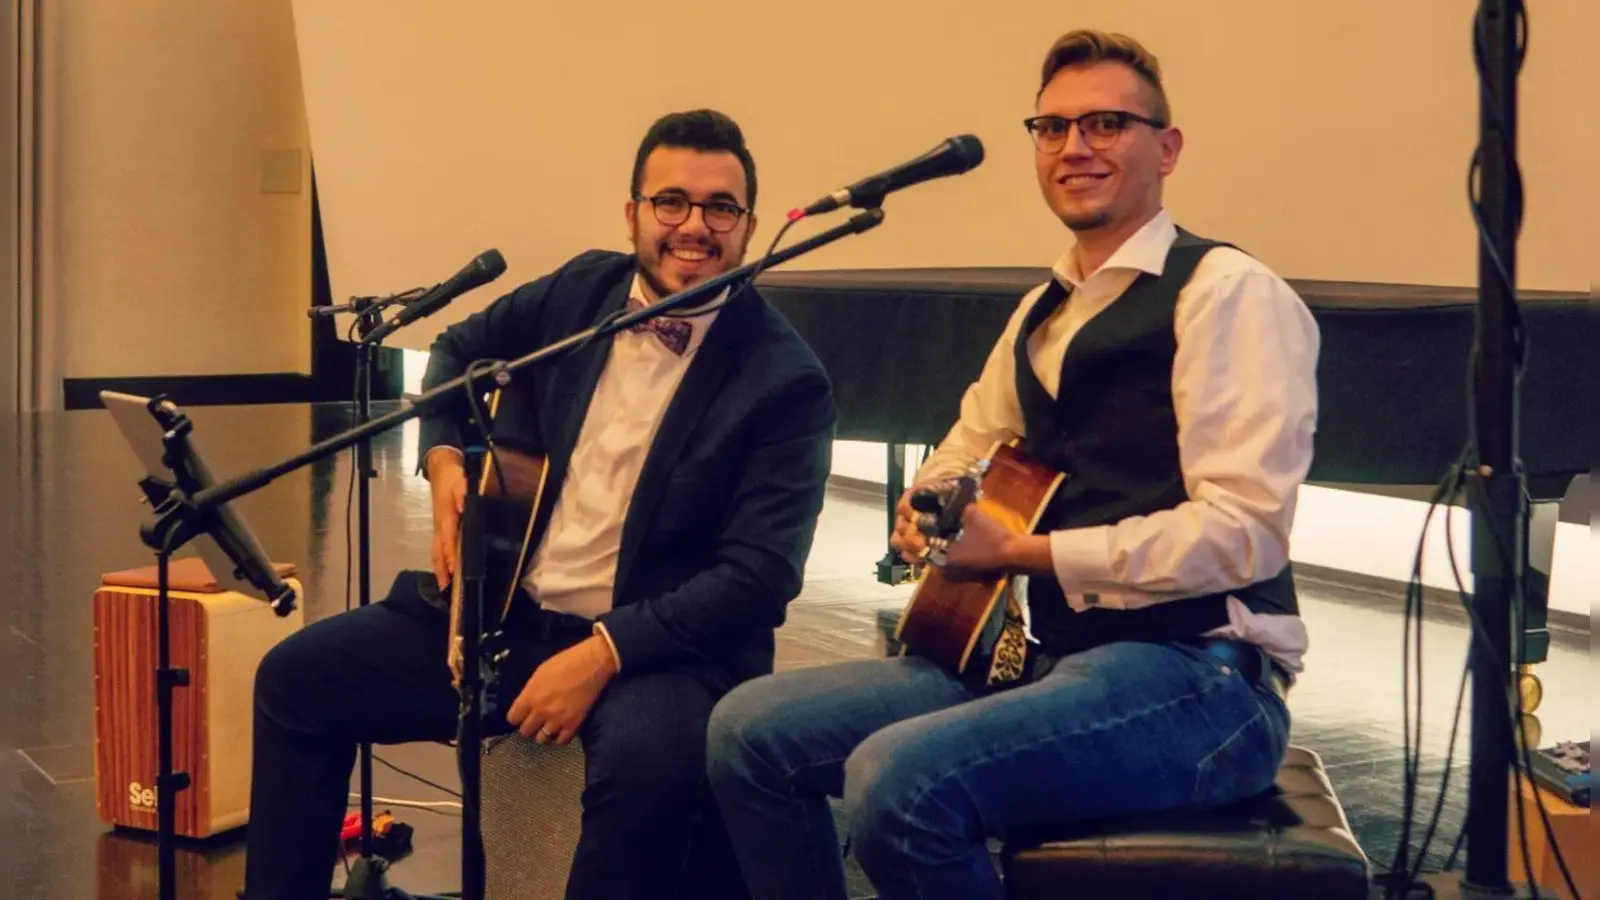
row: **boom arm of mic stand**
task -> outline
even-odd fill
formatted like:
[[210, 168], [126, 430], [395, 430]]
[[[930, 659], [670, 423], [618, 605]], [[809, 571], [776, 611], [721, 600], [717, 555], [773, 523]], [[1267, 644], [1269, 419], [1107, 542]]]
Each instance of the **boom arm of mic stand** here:
[[198, 510], [211, 509], [255, 491], [285, 475], [333, 455], [349, 447], [416, 418], [444, 413], [464, 401], [463, 392], [469, 382], [488, 377], [503, 386], [514, 372], [547, 361], [589, 341], [609, 335], [683, 306], [697, 304], [759, 271], [763, 271], [852, 234], [864, 233], [882, 223], [884, 214], [881, 208], [870, 209], [856, 215], [846, 222], [757, 261], [732, 270], [654, 303], [570, 336], [508, 363], [500, 363], [478, 375], [462, 375], [427, 391], [402, 408], [320, 442], [302, 452], [280, 462], [220, 483], [194, 494], [189, 503]]

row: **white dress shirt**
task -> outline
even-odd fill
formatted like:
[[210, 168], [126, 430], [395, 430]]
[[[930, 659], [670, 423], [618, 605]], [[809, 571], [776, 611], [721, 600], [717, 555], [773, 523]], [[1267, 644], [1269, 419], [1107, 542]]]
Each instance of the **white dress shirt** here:
[[[1317, 409], [1316, 366], [1321, 339], [1313, 316], [1289, 285], [1253, 257], [1224, 246], [1208, 252], [1177, 299], [1174, 322], [1177, 345], [1171, 378], [1180, 460], [1189, 500], [1172, 508], [1102, 526], [1059, 530], [1049, 534], [1054, 573], [1072, 607], [1084, 610], [1083, 593], [1098, 593], [1100, 607], [1133, 609], [1168, 600], [1235, 589], [1276, 575], [1289, 560], [1289, 540], [1297, 495], [1311, 463]], [[1092, 273], [1081, 273], [1074, 247], [1053, 266], [1054, 276], [1072, 289], [1068, 301], [1028, 338], [1027, 352], [1035, 374], [1053, 398], [1057, 395], [1063, 359], [1073, 337], [1088, 321], [1115, 301], [1143, 271], [1159, 275], [1178, 231], [1164, 209]], [[1042, 284], [1023, 298], [992, 351], [979, 378], [964, 394], [958, 421], [916, 475], [917, 482], [958, 474], [998, 443], [1024, 435], [1024, 420], [1016, 389], [1014, 345], [1023, 320], [1046, 288]], [[1229, 624], [1212, 634], [1240, 638], [1259, 644], [1292, 673], [1300, 672], [1308, 635], [1299, 616], [1259, 615], [1229, 596]]]
[[[692, 328], [687, 350], [679, 357], [652, 334], [625, 330], [615, 333], [609, 359], [597, 382], [567, 468], [567, 475], [547, 528], [521, 583], [544, 609], [591, 618], [611, 610], [623, 524], [644, 462], [666, 409], [717, 314], [713, 311], [687, 320]], [[629, 294], [631, 304], [646, 305], [639, 276], [635, 275]], [[721, 303], [722, 295], [706, 305]]]

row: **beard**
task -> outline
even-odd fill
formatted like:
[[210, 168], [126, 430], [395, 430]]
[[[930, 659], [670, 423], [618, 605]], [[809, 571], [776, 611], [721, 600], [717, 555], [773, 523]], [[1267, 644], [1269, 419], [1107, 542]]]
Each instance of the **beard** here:
[[1075, 232], [1090, 231], [1106, 227], [1112, 223], [1112, 214], [1109, 208], [1091, 211], [1057, 212], [1058, 217], [1066, 227]]
[[657, 300], [670, 296], [673, 292], [663, 283], [658, 274], [660, 263], [659, 255], [653, 263], [646, 262], [641, 254], [639, 269], [640, 276]]
[[[636, 212], [631, 231], [631, 237], [639, 263], [638, 269], [641, 279], [658, 300], [671, 296], [675, 291], [667, 284], [662, 274], [662, 269], [671, 252], [671, 241], [663, 239], [657, 242], [654, 254], [647, 254], [641, 241]], [[742, 264], [743, 255], [749, 239], [748, 233], [737, 251], [727, 250], [715, 241], [693, 245], [710, 253], [711, 259], [705, 269], [686, 278], [683, 285], [683, 290], [710, 279]]]

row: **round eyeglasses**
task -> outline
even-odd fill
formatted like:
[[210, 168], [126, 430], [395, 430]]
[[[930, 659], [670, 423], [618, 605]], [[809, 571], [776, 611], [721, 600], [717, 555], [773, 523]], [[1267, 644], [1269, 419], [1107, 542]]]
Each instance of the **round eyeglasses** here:
[[669, 227], [679, 226], [688, 220], [692, 210], [697, 207], [701, 209], [703, 219], [708, 229], [714, 232], [727, 232], [735, 228], [748, 211], [737, 204], [727, 200], [714, 200], [702, 203], [693, 201], [680, 195], [664, 194], [651, 197], [635, 197], [635, 202], [649, 202], [658, 222]]
[[1030, 117], [1022, 122], [1030, 133], [1039, 151], [1046, 153], [1059, 153], [1066, 143], [1072, 127], [1075, 123], [1086, 145], [1095, 150], [1106, 150], [1113, 147], [1132, 123], [1141, 123], [1157, 129], [1166, 128], [1166, 123], [1128, 111], [1113, 110], [1088, 112], [1076, 117], [1045, 115]]

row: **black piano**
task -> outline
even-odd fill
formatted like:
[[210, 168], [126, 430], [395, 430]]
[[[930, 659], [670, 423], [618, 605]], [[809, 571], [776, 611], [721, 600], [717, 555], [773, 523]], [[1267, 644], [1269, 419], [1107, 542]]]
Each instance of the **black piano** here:
[[[1051, 276], [1042, 268], [920, 268], [766, 273], [758, 281], [761, 290], [811, 344], [833, 378], [839, 414], [838, 439], [890, 444], [889, 512], [903, 485], [900, 446], [938, 444], [956, 418], [962, 393], [976, 379], [993, 344], [1024, 294]], [[1467, 364], [1476, 329], [1476, 288], [1300, 280], [1290, 280], [1318, 321], [1322, 342], [1318, 365], [1319, 417], [1311, 482], [1335, 485], [1433, 486], [1444, 479], [1465, 446], [1469, 408]], [[1532, 528], [1548, 530], [1542, 571], [1547, 577], [1557, 506], [1573, 479], [1592, 470], [1600, 444], [1600, 302], [1581, 292], [1525, 291], [1518, 298], [1526, 335], [1526, 358], [1521, 385], [1520, 452], [1537, 509]], [[888, 554], [879, 565], [879, 580], [894, 583], [905, 573]], [[1536, 565], [1537, 536], [1530, 534], [1530, 564]]]

